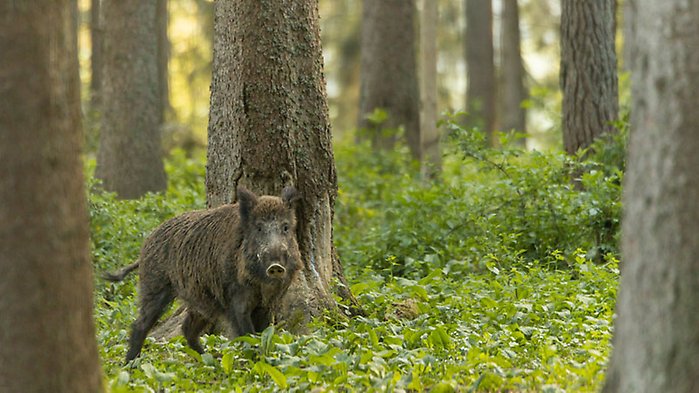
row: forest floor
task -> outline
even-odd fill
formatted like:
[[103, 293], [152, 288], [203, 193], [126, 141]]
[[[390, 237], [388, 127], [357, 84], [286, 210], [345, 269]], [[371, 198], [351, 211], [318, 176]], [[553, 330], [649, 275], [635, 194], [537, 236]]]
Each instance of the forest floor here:
[[[205, 355], [190, 350], [181, 336], [165, 342], [148, 339], [141, 356], [129, 366], [123, 366], [130, 325], [137, 313], [135, 277], [114, 285], [96, 278], [95, 311], [101, 358], [107, 383], [112, 392], [257, 391], [375, 391], [488, 392], [495, 391], [588, 392], [600, 390], [611, 349], [610, 341], [619, 270], [618, 236], [624, 137], [598, 144], [594, 155], [583, 162], [560, 153], [525, 151], [513, 147], [483, 148], [480, 134], [448, 125], [452, 138], [446, 143], [443, 170], [439, 181], [425, 182], [403, 148], [376, 155], [369, 147], [339, 142], [335, 148], [339, 179], [334, 238], [352, 290], [367, 316], [341, 320], [329, 315], [315, 319], [304, 335], [294, 335], [272, 326], [260, 334], [231, 340], [215, 335], [204, 335]], [[134, 261], [144, 238], [159, 224], [178, 213], [205, 207], [205, 155], [172, 151], [166, 163], [169, 179], [169, 191], [123, 202], [95, 187], [95, 181], [90, 179], [90, 209], [93, 258], [97, 275]]]

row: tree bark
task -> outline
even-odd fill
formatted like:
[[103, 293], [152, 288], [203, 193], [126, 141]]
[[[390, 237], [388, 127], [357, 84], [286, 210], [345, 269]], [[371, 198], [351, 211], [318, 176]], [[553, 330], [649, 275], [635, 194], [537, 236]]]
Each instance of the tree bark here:
[[467, 84], [466, 100], [468, 117], [467, 124], [481, 128], [485, 133], [488, 141], [492, 144], [493, 134], [496, 127], [496, 76], [494, 60], [493, 35], [493, 13], [491, 0], [466, 0], [466, 46]]
[[614, 7], [614, 0], [582, 0], [580, 1], [562, 1], [561, 28], [561, 61], [560, 82], [563, 95], [563, 135], [564, 149], [571, 154], [588, 147], [598, 136], [614, 130], [612, 122], [618, 119], [618, 96], [617, 63], [615, 50]]
[[161, 136], [161, 103], [158, 73], [158, 36], [156, 26], [157, 0], [103, 0], [105, 69], [104, 67], [102, 125], [96, 171], [96, 177], [102, 180], [105, 190], [116, 192], [120, 198], [137, 198], [148, 192], [163, 191], [167, 185], [162, 159]]
[[297, 233], [301, 253], [305, 264], [297, 281], [293, 283], [282, 303], [280, 318], [288, 322], [304, 320], [333, 305], [332, 290], [343, 289], [342, 295], [352, 299], [349, 291], [333, 284], [334, 278], [345, 284], [340, 263], [335, 253], [332, 238], [332, 224], [337, 187], [324, 80], [317, 5], [317, 0], [229, 0], [216, 2], [215, 9], [214, 60], [210, 111], [207, 177], [207, 198], [210, 207], [234, 201], [236, 185], [242, 184], [259, 194], [279, 194], [284, 186], [294, 185], [304, 197], [298, 213], [299, 226]]
[[90, 17], [91, 58], [90, 101], [90, 108], [94, 111], [99, 111], [100, 99], [102, 88], [103, 56], [103, 29], [101, 17], [101, 0], [91, 0]]
[[438, 14], [438, 2], [434, 0], [423, 0], [420, 27], [420, 43], [422, 64], [421, 65], [421, 82], [420, 91], [422, 98], [422, 103], [420, 135], [421, 174], [428, 179], [437, 177], [441, 170], [441, 154], [439, 141], [440, 135], [437, 126], [437, 36]]
[[[373, 146], [378, 149], [392, 149], [396, 141], [396, 135], [383, 135], [382, 130], [404, 128], [406, 141], [414, 159], [420, 159], [420, 146], [419, 93], [416, 60], [415, 4], [414, 0], [383, 0], [381, 1], [363, 1], [363, 8], [361, 42], [361, 66], [359, 127], [370, 132]], [[366, 118], [376, 109], [385, 110], [388, 116], [387, 121], [379, 125], [374, 124]]]
[[0, 3], [0, 127], [0, 278], [0, 392], [101, 392], [101, 377], [93, 317], [92, 282], [85, 194], [80, 155], [80, 104], [76, 32], [71, 17], [72, 0], [46, 0], [31, 2], [4, 2]]
[[699, 113], [696, 109], [699, 63], [695, 49], [699, 44], [699, 2], [672, 1], [628, 0], [626, 6], [627, 63], [631, 66], [632, 105], [628, 164], [625, 179], [621, 277], [613, 342], [614, 348], [604, 392], [699, 392], [699, 315], [696, 311], [699, 306], [699, 221], [697, 202], [699, 198], [699, 133]]
[[[525, 71], [520, 46], [521, 41], [519, 23], [519, 12], [517, 0], [503, 0], [502, 5], [501, 42], [501, 73], [502, 77], [501, 114], [501, 129], [506, 132], [513, 131], [526, 132], [526, 110], [523, 105], [527, 97], [527, 92], [525, 88]], [[518, 143], [526, 145], [525, 139], [519, 139]]]
[[156, 10], [157, 42], [158, 51], [157, 55], [158, 67], [158, 73], [159, 97], [160, 107], [158, 111], [160, 115], [159, 122], [161, 126], [165, 123], [167, 114], [171, 111], [169, 96], [169, 71], [170, 43], [168, 35], [169, 16], [168, 13], [168, 0], [157, 0]]

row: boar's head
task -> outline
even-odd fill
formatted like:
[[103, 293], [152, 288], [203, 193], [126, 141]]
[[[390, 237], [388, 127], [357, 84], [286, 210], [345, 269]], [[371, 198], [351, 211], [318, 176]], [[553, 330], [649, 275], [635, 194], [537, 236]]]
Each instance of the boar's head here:
[[294, 187], [286, 187], [282, 192], [281, 197], [271, 196], [258, 196], [243, 187], [238, 187], [237, 194], [241, 219], [242, 245], [242, 254], [245, 260], [246, 275], [256, 280], [272, 283], [279, 282], [287, 282], [300, 267], [300, 255], [296, 235], [296, 227], [295, 202], [301, 197]]

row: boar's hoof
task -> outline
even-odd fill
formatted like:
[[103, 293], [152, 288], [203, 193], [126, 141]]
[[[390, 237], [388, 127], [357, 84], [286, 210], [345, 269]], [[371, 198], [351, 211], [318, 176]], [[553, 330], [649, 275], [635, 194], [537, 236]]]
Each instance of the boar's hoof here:
[[284, 275], [286, 270], [282, 265], [275, 263], [268, 267], [267, 272], [266, 270], [267, 275], [271, 278], [279, 279], [283, 278]]

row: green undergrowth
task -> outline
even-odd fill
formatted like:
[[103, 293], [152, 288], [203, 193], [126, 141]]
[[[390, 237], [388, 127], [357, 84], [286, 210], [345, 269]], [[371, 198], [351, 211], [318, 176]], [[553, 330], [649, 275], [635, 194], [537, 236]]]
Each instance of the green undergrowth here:
[[552, 269], [567, 267], [571, 258], [560, 258], [582, 248], [588, 259], [599, 262], [618, 253], [619, 217], [625, 131], [610, 139], [598, 141], [590, 159], [583, 161], [560, 152], [525, 151], [512, 145], [511, 138], [501, 137], [499, 149], [485, 148], [483, 135], [477, 131], [464, 129], [451, 121], [443, 124], [448, 133], [442, 178], [429, 184], [421, 181], [417, 170], [407, 160], [408, 152], [398, 151], [378, 155], [366, 153], [371, 147], [360, 145], [343, 146], [336, 154], [340, 179], [340, 196], [337, 211], [336, 242], [345, 262], [352, 268], [370, 265], [373, 269], [389, 274], [418, 278], [430, 273], [436, 266], [459, 274], [485, 270], [490, 262], [507, 266], [547, 266]]
[[[440, 181], [425, 182], [400, 146], [395, 152], [375, 154], [369, 146], [337, 142], [336, 153], [340, 189], [336, 207], [334, 239], [352, 289], [366, 315], [343, 320], [331, 315], [317, 318], [302, 336], [271, 327], [259, 335], [241, 337], [231, 341], [216, 335], [203, 336], [206, 354], [200, 355], [189, 349], [181, 336], [162, 343], [148, 338], [141, 357], [128, 367], [123, 365], [130, 324], [136, 316], [135, 277], [115, 285], [96, 279], [95, 310], [100, 351], [107, 385], [112, 392], [306, 391], [557, 392], [595, 391], [600, 388], [610, 349], [611, 328], [618, 275], [618, 234], [624, 134], [598, 144], [583, 163], [559, 153], [527, 152], [514, 147], [503, 137], [501, 149], [484, 148], [481, 135], [448, 122], [442, 125], [449, 134]], [[112, 194], [101, 192], [91, 180], [90, 207], [93, 259], [97, 273], [118, 268], [134, 260], [145, 236], [162, 221], [181, 212], [205, 207], [204, 156], [190, 158], [175, 150], [168, 159], [169, 188], [165, 194], [147, 196], [135, 201], [118, 201]]]

